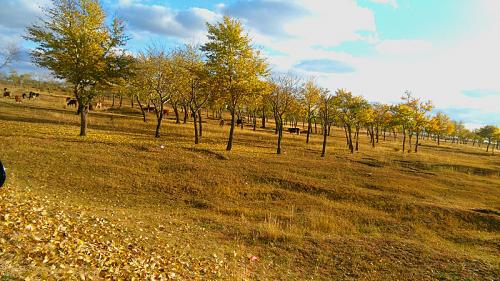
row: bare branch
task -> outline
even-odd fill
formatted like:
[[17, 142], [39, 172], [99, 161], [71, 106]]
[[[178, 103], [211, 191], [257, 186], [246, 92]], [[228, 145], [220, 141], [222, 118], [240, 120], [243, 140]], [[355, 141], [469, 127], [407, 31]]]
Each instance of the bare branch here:
[[1, 69], [7, 66], [13, 62], [19, 59], [20, 51], [20, 47], [15, 43], [10, 43], [5, 47], [0, 50], [0, 69]]

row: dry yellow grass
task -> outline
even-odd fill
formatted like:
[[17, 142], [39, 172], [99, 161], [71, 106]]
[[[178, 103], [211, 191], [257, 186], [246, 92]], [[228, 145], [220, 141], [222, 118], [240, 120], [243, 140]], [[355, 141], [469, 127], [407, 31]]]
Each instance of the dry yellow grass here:
[[[17, 206], [24, 200], [46, 207], [49, 214], [64, 212], [73, 224], [78, 224], [77, 216], [84, 212], [84, 218], [98, 217], [109, 223], [103, 230], [119, 245], [125, 245], [124, 238], [133, 239], [145, 252], [154, 251], [168, 260], [178, 259], [193, 262], [193, 267], [179, 266], [175, 279], [326, 280], [410, 280], [495, 280], [499, 277], [500, 221], [500, 157], [486, 154], [483, 149], [447, 144], [437, 147], [431, 140], [424, 140], [418, 154], [403, 154], [396, 149], [401, 145], [390, 138], [372, 149], [364, 135], [359, 153], [349, 154], [341, 130], [334, 130], [325, 160], [320, 158], [321, 138], [315, 135], [309, 145], [305, 145], [305, 137], [286, 134], [283, 141], [284, 155], [274, 155], [276, 138], [272, 130], [237, 129], [233, 152], [224, 151], [228, 127], [220, 128], [215, 120], [205, 119], [203, 144], [193, 145], [192, 123], [175, 125], [172, 119], [164, 122], [160, 139], [154, 139], [154, 119], [151, 114], [148, 123], [143, 123], [137, 110], [126, 104], [122, 110], [103, 110], [90, 114], [89, 137], [78, 137], [78, 118], [72, 109], [64, 108], [63, 96], [42, 95], [41, 99], [17, 104], [12, 100], [0, 98], [0, 157], [8, 169], [9, 183], [0, 193], [4, 199], [0, 204], [0, 224], [3, 215], [11, 212], [5, 202]], [[15, 258], [11, 255], [0, 255], [0, 271], [6, 280], [33, 274], [36, 280], [42, 272], [51, 272], [42, 257], [33, 269], [25, 259]], [[58, 276], [78, 277], [89, 268], [84, 266], [68, 272], [57, 267]], [[30, 255], [28, 243], [18, 255], [23, 258]], [[94, 271], [87, 276], [98, 278], [100, 272]], [[167, 252], [167, 244], [176, 251], [174, 255]], [[126, 235], [116, 234], [117, 230], [126, 229]], [[120, 276], [106, 271], [103, 276]], [[155, 272], [150, 268], [144, 272]]]

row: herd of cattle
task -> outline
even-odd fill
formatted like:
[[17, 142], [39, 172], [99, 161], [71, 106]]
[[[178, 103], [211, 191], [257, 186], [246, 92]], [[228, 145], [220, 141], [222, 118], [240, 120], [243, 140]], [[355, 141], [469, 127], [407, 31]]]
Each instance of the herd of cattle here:
[[[22, 99], [33, 99], [39, 97], [40, 95], [39, 93], [30, 91], [29, 93], [23, 93], [21, 96], [17, 95], [13, 96], [14, 99], [15, 97], [16, 102], [22, 102]], [[3, 97], [10, 98], [12, 98], [11, 93], [7, 88], [4, 88]]]
[[[36, 98], [40, 96], [40, 94], [35, 92], [30, 91], [29, 93], [23, 93], [21, 96], [17, 95], [14, 96], [16, 102], [22, 102], [22, 99], [32, 99]], [[66, 99], [66, 106], [72, 106], [77, 107], [78, 103], [77, 99], [68, 97]], [[300, 128], [287, 128], [288, 132], [291, 133], [300, 134], [301, 132]], [[12, 98], [11, 93], [7, 88], [4, 88], [3, 97]], [[244, 124], [244, 119], [238, 118], [236, 122], [238, 126]], [[168, 109], [164, 109], [163, 114], [167, 116], [169, 115]], [[102, 108], [102, 103], [98, 102], [95, 107], [98, 108]], [[149, 112], [152, 108], [154, 111], [154, 107], [150, 108], [150, 106], [143, 108]], [[221, 119], [219, 125], [222, 127], [225, 123], [223, 119]], [[93, 110], [93, 106], [91, 104], [89, 110]], [[308, 131], [304, 131], [303, 133]]]
[[[76, 107], [78, 106], [78, 102], [77, 99], [68, 97], [67, 96], [66, 101], [67, 106], [72, 106]], [[101, 102], [97, 102], [96, 104], [96, 108], [102, 108], [102, 104]], [[90, 104], [89, 107], [90, 110], [94, 110], [92, 109], [94, 108], [92, 104]]]

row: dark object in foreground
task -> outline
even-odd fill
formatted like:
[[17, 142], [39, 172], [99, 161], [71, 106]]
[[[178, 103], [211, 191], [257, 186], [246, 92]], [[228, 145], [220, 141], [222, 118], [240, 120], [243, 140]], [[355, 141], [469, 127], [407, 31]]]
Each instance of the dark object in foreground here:
[[291, 133], [301, 134], [300, 133], [300, 128], [288, 128], [288, 132]]
[[6, 179], [6, 173], [3, 165], [1, 161], [0, 162], [0, 187], [2, 187]]

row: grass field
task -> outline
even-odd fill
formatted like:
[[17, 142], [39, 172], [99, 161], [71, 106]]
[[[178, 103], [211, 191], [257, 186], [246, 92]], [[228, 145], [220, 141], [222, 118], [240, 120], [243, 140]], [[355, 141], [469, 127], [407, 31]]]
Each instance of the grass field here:
[[163, 123], [161, 139], [154, 139], [154, 115], [144, 124], [137, 108], [131, 108], [127, 101], [121, 110], [104, 109], [90, 114], [89, 137], [79, 137], [79, 119], [72, 108], [65, 108], [63, 95], [42, 94], [40, 99], [17, 103], [12, 99], [0, 98], [0, 158], [7, 168], [8, 182], [0, 192], [0, 280], [33, 279], [131, 279], [142, 280], [146, 278], [190, 280], [499, 280], [500, 273], [500, 156], [485, 153], [484, 148], [444, 143], [439, 147], [431, 140], [423, 140], [418, 153], [402, 154], [399, 141], [389, 138], [372, 149], [366, 136], [362, 136], [359, 153], [349, 154], [341, 131], [337, 129], [329, 139], [327, 158], [321, 159], [321, 136], [313, 135], [311, 144], [305, 145], [305, 136], [285, 134], [283, 142], [284, 155], [275, 155], [276, 137], [271, 130], [236, 129], [233, 152], [224, 151], [229, 127], [218, 127], [217, 121], [205, 118], [203, 144], [194, 146], [192, 124], [174, 124], [172, 118]]

